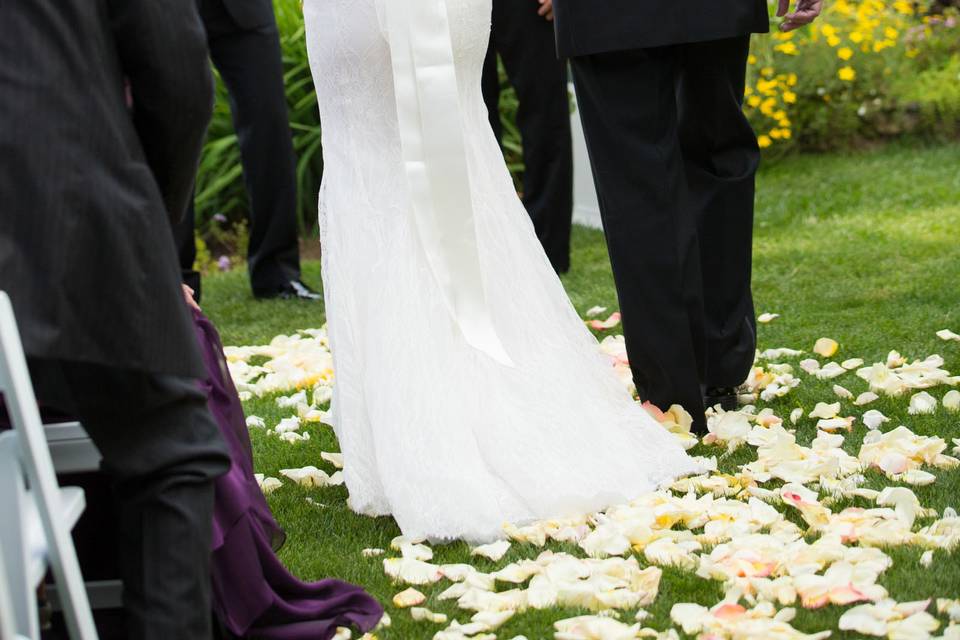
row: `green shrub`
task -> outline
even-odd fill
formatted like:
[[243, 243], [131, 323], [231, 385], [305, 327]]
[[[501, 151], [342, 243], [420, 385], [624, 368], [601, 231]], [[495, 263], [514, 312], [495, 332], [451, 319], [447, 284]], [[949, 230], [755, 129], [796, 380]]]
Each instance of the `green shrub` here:
[[951, 75], [956, 56], [960, 55], [960, 30], [954, 9], [945, 9], [945, 15], [928, 15], [923, 4], [901, 0], [837, 0], [827, 3], [825, 13], [812, 26], [795, 32], [774, 34], [753, 39], [745, 110], [759, 135], [761, 146], [779, 154], [790, 149], [813, 150], [837, 149], [908, 134], [942, 137], [955, 131], [960, 104], [956, 74]]

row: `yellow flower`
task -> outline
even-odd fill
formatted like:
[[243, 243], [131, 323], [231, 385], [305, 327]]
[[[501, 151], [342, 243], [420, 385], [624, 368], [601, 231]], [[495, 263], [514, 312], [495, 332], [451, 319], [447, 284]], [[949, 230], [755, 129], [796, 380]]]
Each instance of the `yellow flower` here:
[[915, 12], [911, 3], [905, 0], [898, 0], [893, 3], [894, 8], [900, 13], [906, 15], [911, 15]]
[[748, 64], [753, 65], [757, 63], [757, 59], [755, 55], [751, 54], [748, 57]]
[[784, 91], [782, 95], [782, 100], [783, 98], [784, 103], [791, 104], [795, 104], [797, 101], [797, 96], [795, 92], [789, 91]]
[[755, 108], [759, 106], [762, 101], [760, 97], [756, 95], [752, 95], [747, 99], [747, 103], [750, 107]]
[[766, 135], [760, 135], [757, 140], [760, 148], [766, 148], [771, 146], [772, 142], [770, 138]]
[[774, 95], [778, 83], [774, 80], [758, 80], [757, 85], [757, 91], [761, 94], [769, 96]]
[[839, 37], [833, 36], [828, 36], [827, 41], [830, 46], [833, 47], [837, 46], [841, 41]]
[[837, 50], [837, 55], [840, 59], [845, 61], [850, 59], [854, 54], [853, 50], [848, 47], [843, 47]]
[[864, 40], [864, 35], [858, 31], [854, 31], [849, 34], [849, 39], [854, 43], [859, 43]]
[[796, 85], [798, 81], [798, 77], [796, 73], [791, 73], [788, 77], [787, 84], [792, 87]]
[[798, 53], [798, 49], [795, 43], [791, 42], [786, 42], [775, 46], [774, 49], [779, 51], [787, 55], [795, 55]]
[[885, 28], [884, 34], [887, 38], [892, 40], [897, 38], [899, 34], [898, 30], [889, 26]]
[[776, 105], [776, 101], [772, 98], [768, 98], [762, 102], [760, 106], [761, 113], [768, 116], [772, 116], [774, 109]]
[[769, 77], [774, 75], [774, 69], [770, 67], [765, 67], [760, 70], [761, 75], [766, 76], [764, 77]]
[[853, 81], [856, 77], [856, 72], [851, 66], [846, 66], [838, 70], [838, 76], [840, 80], [847, 81]]

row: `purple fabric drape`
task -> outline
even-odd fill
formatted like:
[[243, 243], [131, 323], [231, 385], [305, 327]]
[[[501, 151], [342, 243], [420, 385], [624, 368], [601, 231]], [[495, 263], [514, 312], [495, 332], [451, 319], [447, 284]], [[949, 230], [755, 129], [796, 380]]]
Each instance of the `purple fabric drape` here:
[[209, 398], [209, 407], [231, 450], [232, 466], [228, 473], [217, 480], [212, 544], [214, 608], [222, 624], [232, 633], [240, 637], [270, 640], [325, 640], [331, 638], [338, 626], [352, 626], [363, 632], [372, 630], [383, 616], [382, 606], [359, 587], [334, 579], [305, 583], [292, 576], [277, 559], [275, 551], [283, 542], [284, 536], [254, 478], [252, 451], [242, 407], [228, 371], [219, 337], [211, 322], [194, 309], [194, 321], [208, 375], [203, 382]]

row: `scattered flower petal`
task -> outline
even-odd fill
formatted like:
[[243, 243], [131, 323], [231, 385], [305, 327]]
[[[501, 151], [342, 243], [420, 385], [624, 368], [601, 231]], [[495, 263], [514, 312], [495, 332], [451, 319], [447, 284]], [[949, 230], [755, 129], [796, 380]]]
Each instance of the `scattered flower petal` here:
[[504, 539], [493, 543], [476, 547], [471, 551], [471, 555], [485, 557], [495, 562], [499, 561], [507, 552], [512, 544]]
[[909, 415], [928, 414], [936, 413], [937, 401], [932, 395], [925, 391], [912, 396], [910, 400], [908, 411]]
[[419, 605], [426, 601], [426, 597], [423, 593], [411, 587], [395, 595], [392, 600], [395, 607], [402, 608], [406, 608]]
[[835, 340], [828, 338], [821, 338], [816, 341], [813, 350], [813, 352], [826, 358], [831, 357], [838, 351], [839, 345]]

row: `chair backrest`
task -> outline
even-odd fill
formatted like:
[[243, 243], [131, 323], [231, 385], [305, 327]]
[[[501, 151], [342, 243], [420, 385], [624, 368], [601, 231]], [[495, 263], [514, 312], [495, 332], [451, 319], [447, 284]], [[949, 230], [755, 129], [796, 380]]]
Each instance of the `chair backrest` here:
[[56, 506], [60, 504], [60, 492], [43, 429], [41, 418], [31, 382], [10, 299], [5, 292], [0, 291], [0, 393], [3, 393], [7, 410], [21, 446], [22, 461], [31, 490], [35, 494], [38, 510], [47, 538], [49, 562], [58, 586], [70, 601], [64, 605], [64, 613], [70, 635], [74, 639], [97, 638], [96, 632], [70, 531]]

